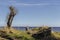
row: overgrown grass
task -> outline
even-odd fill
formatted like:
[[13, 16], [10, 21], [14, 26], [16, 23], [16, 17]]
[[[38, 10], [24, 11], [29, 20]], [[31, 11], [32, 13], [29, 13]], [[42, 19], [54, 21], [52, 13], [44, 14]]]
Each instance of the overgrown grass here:
[[[22, 31], [14, 29], [13, 28], [9, 29], [5, 28], [7, 29], [1, 29], [5, 32], [7, 33], [4, 33], [3, 37], [5, 35], [8, 37], [19, 40], [34, 40], [36, 39], [31, 36], [33, 35], [27, 34], [27, 31]], [[51, 34], [54, 38], [59, 39], [60, 37], [60, 32], [51, 32]], [[43, 28], [38, 29], [40, 28], [38, 28], [32, 29], [32, 32], [37, 33], [35, 32], [41, 30], [41, 31], [48, 28], [45, 28], [47, 27]], [[10, 31], [11, 31], [11, 33], [7, 32]], [[6, 40], [8, 39], [4, 38], [2, 39], [6, 39]], [[1, 38], [0, 39], [2, 38], [0, 35]], [[30, 30], [29, 29], [29, 31], [30, 31]], [[0, 31], [0, 33], [1, 33], [1, 32]], [[40, 36], [40, 35], [39, 34], [39, 36]], [[40, 40], [40, 39], [39, 38], [39, 40]]]
[[52, 36], [53, 34], [56, 39], [60, 39], [60, 32], [52, 32]]
[[21, 31], [13, 29], [10, 30], [14, 33], [9, 33], [7, 34], [11, 37], [20, 38], [22, 38], [22, 40], [26, 40], [24, 39], [29, 40], [34, 40], [33, 36], [32, 38], [31, 35], [27, 34], [27, 32], [25, 31]]

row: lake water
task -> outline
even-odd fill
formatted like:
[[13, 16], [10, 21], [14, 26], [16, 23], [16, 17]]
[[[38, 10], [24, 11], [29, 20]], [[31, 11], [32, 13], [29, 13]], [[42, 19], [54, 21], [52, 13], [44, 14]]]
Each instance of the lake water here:
[[60, 27], [53, 27], [51, 28], [53, 32], [54, 31], [60, 32]]
[[[60, 32], [60, 27], [51, 27], [51, 30], [54, 31]], [[12, 27], [15, 29], [25, 31], [25, 28], [27, 27]], [[35, 28], [37, 27], [29, 27], [29, 29]], [[3, 27], [0, 27], [1, 30]]]
[[[53, 31], [60, 32], [60, 27], [51, 27], [52, 32]], [[25, 27], [13, 27], [16, 29], [21, 30], [25, 30]], [[34, 27], [29, 27], [29, 29], [36, 28]]]

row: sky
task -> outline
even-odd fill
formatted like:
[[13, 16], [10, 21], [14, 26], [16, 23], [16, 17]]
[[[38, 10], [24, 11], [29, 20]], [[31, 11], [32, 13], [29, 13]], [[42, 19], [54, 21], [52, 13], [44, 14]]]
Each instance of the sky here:
[[45, 25], [53, 27], [57, 27], [60, 26], [60, 0], [0, 0], [0, 26], [5, 26], [7, 22], [7, 15], [9, 14], [10, 10], [9, 11], [9, 6], [11, 6], [15, 7], [16, 11], [17, 9], [17, 14], [14, 18], [13, 23], [12, 21], [12, 26], [40, 26]]

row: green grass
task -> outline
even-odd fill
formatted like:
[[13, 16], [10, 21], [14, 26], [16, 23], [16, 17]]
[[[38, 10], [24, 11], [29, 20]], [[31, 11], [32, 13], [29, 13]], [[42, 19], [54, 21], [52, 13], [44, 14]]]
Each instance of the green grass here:
[[[10, 31], [13, 33], [9, 33], [9, 31], [8, 33], [9, 29], [5, 28], [7, 29], [2, 30], [7, 33], [4, 33], [4, 35], [9, 35], [6, 37], [15, 38], [13, 39], [17, 38], [15, 39], [19, 40], [17, 39], [22, 40], [35, 40], [35, 38], [34, 38], [29, 34], [27, 34], [27, 31], [16, 30], [16, 29], [11, 28]], [[60, 37], [60, 32], [53, 32], [51, 33], [54, 38], [59, 39]], [[40, 29], [38, 28], [33, 29], [33, 31], [31, 30], [28, 31], [31, 32], [36, 33], [36, 31], [47, 29], [47, 27], [45, 27]], [[3, 38], [0, 36], [0, 40], [1, 39]], [[8, 39], [4, 38], [3, 39], [7, 39], [6, 40]], [[1, 32], [0, 31], [0, 33], [1, 33]], [[39, 40], [40, 40], [40, 39], [39, 38]]]
[[17, 38], [22, 37], [23, 39], [23, 40], [27, 39], [25, 40], [34, 40], [33, 36], [32, 38], [31, 35], [27, 34], [27, 32], [25, 31], [21, 31], [13, 29], [10, 30], [14, 33], [9, 33], [7, 34], [11, 37], [16, 37]]

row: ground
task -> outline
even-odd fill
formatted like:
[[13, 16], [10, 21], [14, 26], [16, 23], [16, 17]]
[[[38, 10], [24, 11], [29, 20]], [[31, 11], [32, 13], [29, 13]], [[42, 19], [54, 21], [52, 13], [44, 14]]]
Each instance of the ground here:
[[[36, 28], [28, 31], [20, 31], [20, 30], [17, 30], [13, 28], [8, 29], [8, 28], [4, 28], [0, 30], [0, 40], [39, 40], [33, 37], [32, 36], [34, 33], [37, 34], [37, 37], [39, 33], [41, 33], [43, 30], [47, 32], [46, 30], [47, 28], [44, 28], [43, 27], [39, 29], [39, 28]], [[52, 38], [52, 40], [55, 40], [56, 39], [56, 40], [60, 40], [60, 32], [51, 32], [51, 38]], [[39, 38], [41, 35], [39, 35]], [[43, 39], [44, 40], [46, 39], [46, 36], [45, 39]], [[43, 33], [45, 34], [44, 32]], [[30, 32], [28, 33], [28, 32]], [[53, 38], [55, 38], [53, 39]], [[10, 32], [9, 31], [10, 31]], [[50, 35], [50, 34], [49, 34]], [[48, 36], [47, 36], [48, 37]], [[40, 40], [40, 39], [39, 39]]]

